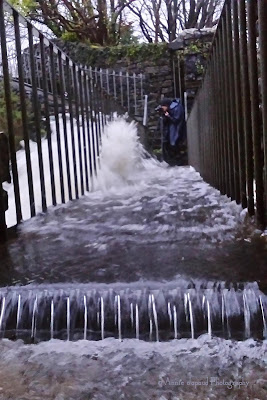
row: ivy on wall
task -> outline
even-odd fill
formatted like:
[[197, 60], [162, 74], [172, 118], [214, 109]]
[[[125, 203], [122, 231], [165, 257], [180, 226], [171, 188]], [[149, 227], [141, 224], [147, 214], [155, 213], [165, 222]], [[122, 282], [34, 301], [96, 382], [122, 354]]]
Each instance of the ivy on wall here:
[[84, 44], [70, 43], [72, 42], [60, 43], [58, 42], [59, 47], [63, 48], [73, 59], [78, 60], [81, 64], [93, 66], [113, 67], [118, 61], [122, 59], [130, 64], [134, 62], [139, 62], [150, 61], [155, 63], [162, 58], [169, 57], [168, 43], [161, 43], [157, 44], [151, 43], [136, 44], [130, 45], [122, 45], [111, 47], [105, 47], [89, 46]]

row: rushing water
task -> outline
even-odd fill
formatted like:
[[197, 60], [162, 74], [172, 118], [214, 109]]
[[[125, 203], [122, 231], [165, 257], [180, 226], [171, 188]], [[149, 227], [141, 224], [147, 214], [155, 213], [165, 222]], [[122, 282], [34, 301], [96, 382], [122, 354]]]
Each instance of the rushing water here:
[[[257, 281], [264, 291], [267, 286], [267, 265], [266, 261], [267, 245], [265, 237], [247, 227], [244, 221], [245, 215], [241, 208], [204, 182], [192, 167], [171, 167], [147, 157], [138, 141], [135, 127], [121, 120], [111, 125], [103, 139], [101, 167], [98, 180], [94, 180], [95, 191], [78, 200], [50, 209], [47, 213], [27, 221], [20, 227], [17, 239], [0, 248], [2, 264], [1, 277], [2, 285], [37, 283], [68, 282], [129, 283], [173, 281], [181, 278], [226, 281]], [[22, 168], [20, 180], [23, 189], [27, 183], [26, 170]]]
[[[266, 399], [266, 342], [249, 339], [242, 343], [230, 339], [263, 338], [266, 333], [266, 298], [263, 292], [267, 289], [266, 238], [246, 222], [246, 214], [233, 202], [205, 183], [192, 167], [171, 167], [148, 157], [138, 141], [136, 128], [122, 120], [109, 125], [103, 138], [101, 167], [97, 179], [91, 179], [95, 189], [83, 198], [51, 209], [46, 213], [24, 222], [19, 229], [17, 238], [1, 248], [0, 332], [3, 336], [36, 341], [53, 338], [49, 342], [36, 345], [25, 345], [19, 340], [13, 343], [3, 338], [1, 344], [0, 365], [4, 391], [3, 399], [93, 399], [202, 398], [248, 398]], [[233, 382], [231, 389], [224, 384], [216, 384], [214, 378]], [[21, 169], [20, 181], [26, 183], [25, 170]], [[196, 381], [208, 382], [198, 389]], [[97, 342], [84, 341], [79, 339], [102, 339]], [[7, 383], [15, 379], [17, 384], [13, 387]], [[153, 340], [154, 344], [137, 339]], [[240, 381], [249, 383], [238, 386]], [[27, 220], [27, 209], [23, 212]], [[68, 340], [79, 340], [71, 344]]]

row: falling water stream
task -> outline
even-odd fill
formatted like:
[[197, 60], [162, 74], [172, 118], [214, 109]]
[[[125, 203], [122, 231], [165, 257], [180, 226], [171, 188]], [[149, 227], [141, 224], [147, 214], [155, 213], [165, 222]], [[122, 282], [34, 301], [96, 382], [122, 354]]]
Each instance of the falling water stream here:
[[[139, 399], [163, 397], [165, 390], [180, 390], [186, 400], [194, 393], [201, 399], [210, 398], [204, 388], [170, 385], [170, 379], [204, 380], [219, 377], [235, 380], [266, 381], [265, 368], [266, 357], [267, 279], [267, 238], [247, 221], [245, 211], [203, 181], [192, 167], [171, 167], [148, 156], [139, 142], [135, 125], [119, 120], [108, 126], [102, 140], [101, 165], [97, 180], [92, 177], [94, 190], [79, 200], [55, 207], [22, 224], [16, 239], [0, 247], [1, 264], [0, 281], [0, 335], [3, 339], [0, 344], [0, 379], [9, 383], [16, 375], [17, 388], [5, 385], [5, 391], [14, 399], [47, 399], [91, 399], [121, 398], [132, 399], [138, 388]], [[34, 383], [27, 395], [21, 375], [27, 376], [30, 367], [37, 371]], [[255, 398], [266, 399], [265, 383], [260, 383], [250, 391]], [[230, 393], [226, 386], [220, 389], [209, 383], [209, 393], [218, 393], [224, 398]], [[53, 385], [45, 379], [51, 368], [56, 379]], [[20, 186], [26, 185], [26, 171], [21, 169]], [[27, 370], [22, 369], [29, 359]], [[85, 391], [90, 397], [82, 397]], [[55, 397], [59, 391], [63, 396]]]

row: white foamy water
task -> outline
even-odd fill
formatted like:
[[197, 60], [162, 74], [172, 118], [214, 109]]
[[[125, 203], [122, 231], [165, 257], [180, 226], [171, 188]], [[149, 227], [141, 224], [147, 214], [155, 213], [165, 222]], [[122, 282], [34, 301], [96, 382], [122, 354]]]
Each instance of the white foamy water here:
[[[151, 204], [163, 203], [157, 217], [176, 215], [180, 204], [184, 204], [181, 209], [182, 216], [203, 213], [203, 207], [211, 210], [212, 218], [209, 225], [187, 226], [181, 227], [181, 232], [202, 232], [210, 235], [218, 233], [218, 227], [220, 232], [234, 228], [243, 218], [241, 207], [232, 202], [225, 196], [221, 196], [219, 192], [206, 184], [192, 167], [177, 167], [171, 168], [165, 163], [160, 163], [153, 158], [149, 158], [139, 141], [137, 129], [134, 123], [128, 123], [123, 119], [119, 119], [106, 126], [102, 140], [100, 167], [96, 181], [90, 179], [90, 186], [94, 188], [94, 192], [87, 193], [87, 203], [103, 202], [120, 198], [122, 205], [118, 207], [131, 206], [135, 212], [140, 208], [140, 198], [147, 195]], [[17, 154], [23, 220], [30, 219], [30, 213], [27, 176], [24, 150], [19, 150]], [[35, 204], [37, 213], [42, 211], [37, 147], [36, 143], [31, 142], [31, 154], [34, 186]], [[51, 116], [52, 143], [56, 193], [57, 204], [61, 204], [60, 181], [58, 161], [56, 129], [55, 120]], [[52, 200], [47, 140], [42, 140], [42, 144], [47, 198], [47, 205], [52, 206]], [[6, 213], [7, 225], [11, 226], [16, 223], [13, 185], [4, 184], [9, 196], [9, 208]], [[75, 197], [74, 184], [73, 150], [71, 144], [70, 123], [67, 118], [67, 134], [70, 162], [70, 173], [72, 185], [72, 196]], [[64, 184], [66, 200], [69, 201], [67, 186], [67, 181], [63, 127], [62, 117], [60, 118], [61, 138]], [[78, 176], [79, 194], [81, 194], [81, 182], [79, 168], [79, 158], [77, 126], [74, 122], [74, 130], [76, 157], [76, 161]], [[164, 201], [167, 193], [172, 197], [177, 196], [177, 209]], [[143, 229], [135, 224], [129, 224], [128, 230]], [[85, 180], [85, 165], [84, 156], [82, 151], [82, 159], [83, 171]], [[159, 227], [163, 232], [168, 229], [168, 225]], [[183, 201], [185, 196], [188, 196], [188, 206], [184, 206], [187, 202]], [[81, 134], [82, 149], [83, 147], [83, 139]], [[87, 138], [86, 145], [88, 150]]]

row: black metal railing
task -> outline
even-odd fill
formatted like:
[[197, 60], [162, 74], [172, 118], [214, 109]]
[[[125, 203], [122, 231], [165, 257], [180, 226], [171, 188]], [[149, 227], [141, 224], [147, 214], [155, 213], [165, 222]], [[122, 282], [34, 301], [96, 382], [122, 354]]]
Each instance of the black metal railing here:
[[267, 2], [262, 0], [226, 0], [223, 9], [214, 40], [204, 79], [195, 101], [193, 108], [188, 120], [188, 136], [189, 162], [198, 170], [205, 180], [244, 207], [248, 209], [250, 215], [256, 214], [257, 224], [262, 228], [267, 226]]
[[34, 216], [39, 212], [46, 211], [49, 206], [63, 203], [78, 198], [93, 187], [99, 166], [99, 155], [103, 128], [107, 121], [112, 119], [114, 110], [111, 106], [114, 102], [96, 81], [89, 67], [82, 66], [75, 63], [5, 1], [0, 1], [0, 91], [2, 90], [5, 105], [1, 108], [0, 129], [8, 138], [8, 147], [7, 151], [10, 155], [12, 174], [12, 183], [8, 186], [9, 200], [9, 208], [6, 214], [6, 192], [2, 190], [3, 177], [0, 167], [0, 240], [7, 238], [6, 220], [5, 215], [13, 214], [12, 220], [8, 222], [8, 226], [17, 225], [21, 221]]

